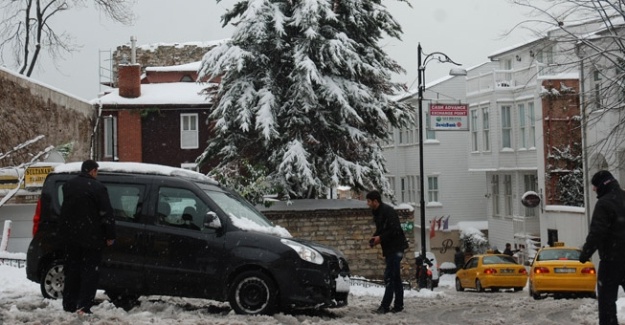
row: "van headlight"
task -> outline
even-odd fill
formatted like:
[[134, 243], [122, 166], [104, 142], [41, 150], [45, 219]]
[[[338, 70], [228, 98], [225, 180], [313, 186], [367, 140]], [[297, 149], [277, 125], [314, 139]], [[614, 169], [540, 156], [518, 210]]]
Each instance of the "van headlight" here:
[[312, 248], [302, 244], [286, 239], [281, 239], [281, 242], [296, 251], [300, 258], [306, 261], [316, 264], [321, 265], [324, 261], [323, 257], [319, 252]]

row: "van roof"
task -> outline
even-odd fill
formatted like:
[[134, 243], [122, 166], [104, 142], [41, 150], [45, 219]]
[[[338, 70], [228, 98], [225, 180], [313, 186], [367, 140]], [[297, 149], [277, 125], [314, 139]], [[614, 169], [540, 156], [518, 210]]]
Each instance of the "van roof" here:
[[[182, 177], [210, 183], [219, 184], [214, 179], [201, 173], [186, 169], [154, 164], [131, 162], [100, 162], [99, 160], [98, 165], [99, 165], [98, 172], [105, 172], [137, 174], [172, 176]], [[54, 168], [54, 173], [79, 173], [83, 162], [73, 162], [59, 165]]]

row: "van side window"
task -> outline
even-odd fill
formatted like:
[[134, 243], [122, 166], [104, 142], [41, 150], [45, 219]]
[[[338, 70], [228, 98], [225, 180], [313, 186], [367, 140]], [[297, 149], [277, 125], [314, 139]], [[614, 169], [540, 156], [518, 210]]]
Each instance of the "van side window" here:
[[186, 189], [167, 187], [161, 187], [159, 190], [159, 196], [157, 210], [157, 223], [161, 225], [191, 229], [199, 231], [202, 227], [204, 217], [209, 210], [205, 203], [191, 191]]
[[144, 186], [137, 184], [121, 184], [103, 183], [107, 188], [112, 208], [113, 208], [115, 219], [119, 221], [123, 221], [138, 222], [142, 203], [141, 201], [144, 191]]
[[[114, 212], [115, 220], [120, 221], [139, 222], [139, 217], [142, 203], [141, 200], [145, 191], [143, 185], [135, 184], [121, 184], [103, 183], [107, 188], [110, 202]], [[65, 182], [56, 183], [59, 207], [63, 204], [63, 186]]]

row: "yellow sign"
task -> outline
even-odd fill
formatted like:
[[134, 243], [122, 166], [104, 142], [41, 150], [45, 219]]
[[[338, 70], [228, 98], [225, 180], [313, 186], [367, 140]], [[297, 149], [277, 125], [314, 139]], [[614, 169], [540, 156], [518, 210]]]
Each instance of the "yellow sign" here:
[[[4, 175], [0, 175], [0, 190], [12, 190], [16, 188], [18, 184], [19, 180], [17, 176]], [[23, 186], [20, 187], [23, 188]]]
[[25, 172], [25, 187], [42, 187], [46, 177], [53, 169], [54, 167], [48, 166], [28, 167]]

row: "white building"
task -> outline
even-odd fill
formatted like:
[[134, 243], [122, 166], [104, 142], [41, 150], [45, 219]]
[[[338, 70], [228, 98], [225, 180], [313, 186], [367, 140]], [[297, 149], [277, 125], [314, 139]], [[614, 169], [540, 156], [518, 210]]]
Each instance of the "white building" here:
[[[625, 128], [623, 128], [623, 104], [625, 99], [622, 84], [625, 79], [625, 70], [623, 66], [623, 48], [618, 46], [619, 42], [614, 42], [614, 36], [621, 37], [625, 34], [623, 25], [619, 23], [611, 29], [603, 28], [582, 36], [583, 41], [579, 42], [576, 53], [579, 58], [583, 93], [582, 94], [582, 102], [584, 113], [584, 135], [586, 154], [584, 163], [586, 168], [586, 188], [590, 188], [590, 177], [599, 170], [609, 170], [617, 179], [623, 188], [625, 184]], [[587, 211], [589, 219], [596, 200], [595, 192], [588, 191], [586, 196], [587, 206], [592, 207]]]
[[[467, 77], [467, 100], [470, 106], [471, 132], [469, 139], [469, 171], [485, 173], [489, 242], [500, 247], [507, 242], [526, 249], [526, 253], [532, 256], [532, 249], [558, 241], [563, 241], [572, 246], [582, 246], [587, 232], [588, 219], [583, 206], [583, 193], [574, 204], [564, 203], [569, 189], [559, 182], [568, 174], [572, 174], [576, 169], [554, 153], [579, 148], [578, 156], [581, 161], [582, 143], [578, 64], [573, 37], [597, 28], [596, 24], [588, 23], [584, 25], [569, 26], [548, 31], [546, 36], [524, 44], [503, 50], [489, 56], [490, 65], [471, 71]], [[541, 204], [535, 208], [527, 208], [521, 204], [521, 199], [527, 191], [537, 192], [541, 199]], [[584, 186], [581, 191], [589, 189]]]
[[[482, 174], [468, 172], [466, 139], [469, 131], [432, 131], [427, 127], [423, 134], [424, 189], [426, 225], [427, 249], [432, 250], [429, 234], [431, 222], [434, 218], [446, 220], [450, 230], [457, 230], [458, 222], [486, 221], [484, 206], [486, 201], [484, 189], [486, 185]], [[420, 165], [419, 154], [419, 133], [418, 124], [411, 128], [398, 130], [393, 130], [393, 141], [383, 147], [388, 171], [388, 178], [394, 191], [396, 203], [408, 203], [415, 207], [415, 243], [420, 246], [421, 238], [420, 211], [419, 207], [420, 195], [419, 169]], [[424, 126], [429, 124], [429, 104], [465, 104], [465, 86], [466, 78], [462, 76], [450, 76], [428, 84], [424, 92], [423, 109]], [[418, 91], [416, 90], [398, 98], [398, 100], [411, 102], [418, 108]], [[454, 247], [458, 246], [457, 236], [451, 236], [445, 244], [452, 253]], [[434, 247], [437, 248], [442, 244], [440, 239], [445, 235], [440, 230]]]

